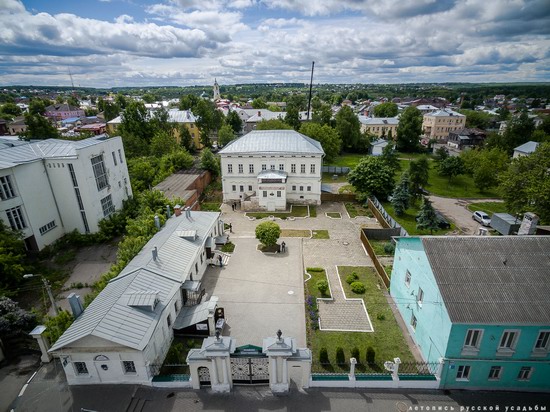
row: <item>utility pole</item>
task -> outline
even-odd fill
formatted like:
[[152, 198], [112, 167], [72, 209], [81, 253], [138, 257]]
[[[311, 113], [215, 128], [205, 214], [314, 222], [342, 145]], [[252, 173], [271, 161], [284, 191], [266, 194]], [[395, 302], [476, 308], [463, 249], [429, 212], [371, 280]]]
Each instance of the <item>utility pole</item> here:
[[51, 287], [48, 281], [45, 277], [41, 275], [30, 274], [27, 274], [23, 275], [23, 278], [28, 279], [26, 278], [40, 277], [45, 287], [51, 303], [54, 311], [56, 317], [58, 314], [58, 312], [54, 297], [52, 292]]

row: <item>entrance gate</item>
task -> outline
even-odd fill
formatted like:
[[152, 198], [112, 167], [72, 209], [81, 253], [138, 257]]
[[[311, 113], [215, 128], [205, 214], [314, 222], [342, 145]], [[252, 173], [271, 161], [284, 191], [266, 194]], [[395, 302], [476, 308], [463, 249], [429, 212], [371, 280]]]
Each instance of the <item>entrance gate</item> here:
[[230, 356], [232, 379], [234, 384], [269, 384], [269, 360], [267, 356], [261, 352], [263, 348], [251, 345], [247, 345], [236, 348], [235, 352]]

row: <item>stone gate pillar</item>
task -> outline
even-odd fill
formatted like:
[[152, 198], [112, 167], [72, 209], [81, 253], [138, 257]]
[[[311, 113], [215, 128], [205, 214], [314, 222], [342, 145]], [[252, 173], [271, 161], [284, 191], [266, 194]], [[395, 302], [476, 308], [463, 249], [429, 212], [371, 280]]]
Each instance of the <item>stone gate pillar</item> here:
[[285, 393], [289, 391], [289, 387], [288, 366], [287, 361], [296, 351], [295, 339], [288, 337], [282, 338], [282, 333], [279, 329], [277, 333], [277, 337], [268, 337], [263, 340], [263, 352], [269, 357], [269, 365], [270, 387], [273, 393]]
[[204, 339], [201, 349], [194, 349], [190, 350], [186, 360], [190, 367], [191, 381], [194, 389], [200, 389], [198, 367], [207, 367], [209, 370], [212, 391], [221, 393], [230, 391], [233, 385], [231, 371], [230, 354], [235, 351], [235, 340], [230, 337], [222, 337], [218, 331], [215, 336]]
[[29, 333], [32, 337], [36, 339], [40, 348], [41, 352], [41, 361], [45, 363], [49, 363], [52, 359], [52, 355], [48, 352], [49, 348], [49, 344], [47, 339], [43, 334], [47, 328], [43, 325], [38, 325]]

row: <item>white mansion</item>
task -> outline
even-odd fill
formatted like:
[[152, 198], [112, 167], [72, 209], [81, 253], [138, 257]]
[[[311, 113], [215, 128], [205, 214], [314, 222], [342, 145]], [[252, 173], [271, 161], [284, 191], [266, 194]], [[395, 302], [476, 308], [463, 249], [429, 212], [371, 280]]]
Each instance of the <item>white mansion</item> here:
[[321, 169], [324, 152], [319, 142], [293, 130], [268, 130], [264, 131], [253, 131], [231, 142], [220, 151], [223, 197], [223, 202], [240, 204], [242, 210], [265, 209], [269, 211], [284, 210], [287, 203], [302, 204], [321, 204]]

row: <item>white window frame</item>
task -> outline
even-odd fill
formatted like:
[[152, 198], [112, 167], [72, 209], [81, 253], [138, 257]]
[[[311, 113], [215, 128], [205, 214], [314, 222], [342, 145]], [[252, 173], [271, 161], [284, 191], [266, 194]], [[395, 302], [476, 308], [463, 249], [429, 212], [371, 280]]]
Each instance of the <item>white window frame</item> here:
[[414, 314], [414, 312], [411, 316], [411, 319], [410, 324], [413, 330], [416, 331], [418, 320]]
[[316, 166], [313, 162], [311, 165], [310, 163], [310, 172], [311, 174], [315, 174], [316, 172]]
[[117, 161], [115, 152], [113, 150], [112, 155], [113, 161], [115, 166], [117, 166]]
[[267, 166], [266, 164], [262, 164], [261, 169], [263, 171], [267, 171]]
[[110, 193], [109, 195], [108, 195], [101, 199], [101, 204], [103, 213], [105, 218], [106, 218], [115, 212], [115, 207], [112, 201], [112, 197]]
[[275, 164], [271, 164], [270, 166], [270, 170], [273, 171], [277, 170], [276, 169], [276, 168]]
[[17, 196], [12, 182], [11, 179], [11, 175], [0, 176], [0, 200], [5, 200], [16, 197]]
[[104, 161], [103, 154], [95, 156], [90, 159], [98, 191], [100, 191], [109, 186], [107, 171], [105, 167], [105, 163]]
[[254, 164], [249, 164], [249, 174], [254, 174]]
[[423, 303], [424, 293], [421, 287], [419, 287], [418, 290], [416, 298], [416, 302], [419, 307], [421, 308]]
[[408, 287], [406, 288], [410, 288], [412, 276], [409, 270], [406, 270], [405, 281], [405, 285]]
[[[532, 352], [534, 356], [546, 356], [550, 350], [550, 330], [540, 330], [535, 341]], [[542, 344], [545, 339], [546, 341], [545, 345], [542, 345], [539, 347], [536, 346], [539, 345], [539, 340]]]
[[253, 186], [252, 185], [248, 185], [248, 191], [251, 192], [253, 191]]
[[490, 381], [499, 381], [501, 377], [502, 373], [502, 366], [491, 366], [490, 369], [488, 377], [489, 382]]
[[84, 376], [89, 375], [89, 370], [88, 370], [86, 362], [82, 362], [78, 361], [77, 362], [73, 362], [73, 366], [75, 371], [75, 374], [78, 376]]
[[231, 164], [227, 164], [227, 168], [228, 174], [232, 174], [233, 172], [233, 165]]
[[236, 185], [232, 185], [232, 191], [235, 192], [236, 192]]
[[122, 362], [121, 360], [122, 366], [122, 368], [125, 375], [133, 375], [137, 374], [137, 372], [134, 361], [127, 361], [123, 360]]
[[471, 369], [470, 365], [459, 365], [457, 369], [456, 380], [457, 381], [469, 381], [469, 377], [470, 375]]
[[[504, 356], [511, 356], [515, 351], [515, 349], [519, 340], [520, 335], [521, 331], [517, 329], [507, 329], [503, 331], [503, 332], [499, 340], [499, 345], [497, 351], [497, 355]], [[509, 334], [513, 334], [512, 340], [510, 345], [503, 346], [502, 344], [506, 335], [506, 340], [505, 345], [509, 340]]]
[[291, 164], [291, 173], [295, 174], [296, 172], [296, 164]]
[[276, 194], [277, 198], [281, 198], [281, 192], [279, 189], [277, 192], [277, 196]]
[[279, 164], [279, 171], [284, 171], [284, 164]]
[[307, 188], [306, 188], [308, 192], [311, 192], [311, 186], [307, 186]]
[[238, 172], [239, 174], [243, 174], [244, 172], [244, 165], [242, 164], [238, 164]]
[[305, 174], [306, 172], [306, 164], [301, 164], [301, 172], [299, 173]]
[[292, 191], [296, 191], [296, 185], [292, 185]]
[[[463, 354], [471, 354], [479, 352], [480, 345], [483, 337], [484, 329], [478, 329], [474, 328], [472, 329], [468, 329], [466, 333], [462, 351]], [[477, 337], [473, 343], [473, 340], [476, 335]]]
[[518, 381], [528, 381], [531, 379], [534, 368], [529, 366], [527, 367], [523, 366], [525, 367], [521, 367], [518, 373], [517, 378]]
[[23, 229], [27, 228], [26, 222], [23, 213], [21, 206], [16, 206], [18, 207], [10, 208], [5, 211], [11, 228], [15, 231], [23, 230]]
[[53, 221], [52, 221], [41, 227], [39, 229], [40, 234], [43, 235], [57, 227], [57, 226], [54, 219]]

